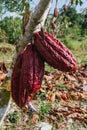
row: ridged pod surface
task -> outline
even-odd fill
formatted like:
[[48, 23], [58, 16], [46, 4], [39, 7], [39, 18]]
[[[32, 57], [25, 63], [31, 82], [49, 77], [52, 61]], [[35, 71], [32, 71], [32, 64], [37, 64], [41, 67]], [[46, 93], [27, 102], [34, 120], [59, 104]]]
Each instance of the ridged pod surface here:
[[51, 34], [47, 32], [44, 32], [44, 38], [43, 40], [42, 33], [40, 30], [39, 32], [35, 33], [34, 34], [34, 42], [36, 47], [39, 52], [43, 57], [46, 62], [50, 65], [59, 70], [67, 72], [65, 71], [71, 71], [76, 69], [76, 62], [75, 58], [72, 53], [62, 42], [57, 39]]
[[20, 103], [19, 96], [20, 92], [19, 94], [20, 88], [20, 77], [22, 65], [23, 53], [23, 52], [19, 54], [16, 60], [13, 70], [11, 81], [11, 94], [14, 101], [17, 105]]
[[18, 106], [22, 108], [23, 107], [24, 107], [26, 103], [27, 103], [33, 98], [34, 94], [38, 92], [40, 88], [42, 81], [44, 73], [44, 62], [42, 58], [41, 58], [33, 45], [28, 45], [25, 50], [21, 53], [19, 55], [14, 66], [11, 82], [12, 96], [13, 99]]

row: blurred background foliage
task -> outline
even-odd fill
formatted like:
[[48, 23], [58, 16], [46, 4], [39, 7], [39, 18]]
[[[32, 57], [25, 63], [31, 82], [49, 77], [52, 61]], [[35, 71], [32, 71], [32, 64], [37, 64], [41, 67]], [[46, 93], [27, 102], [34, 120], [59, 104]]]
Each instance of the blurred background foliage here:
[[[50, 32], [51, 33], [56, 37], [63, 41], [70, 49], [78, 49], [82, 47], [86, 49], [87, 49], [87, 44], [86, 46], [87, 40], [87, 8], [85, 8], [80, 12], [78, 13], [76, 9], [76, 6], [77, 4], [82, 5], [82, 0], [70, 0], [74, 2], [67, 5], [66, 4], [60, 9], [58, 9], [59, 13], [58, 11], [59, 14], [57, 18], [54, 18], [53, 15], [54, 12], [48, 15], [45, 25], [45, 30]], [[25, 14], [25, 12], [30, 11], [32, 14], [32, 10], [30, 10], [30, 2], [33, 0], [13, 0], [15, 1], [7, 0], [1, 0], [0, 3], [0, 11], [2, 15], [7, 11], [19, 13], [18, 14], [21, 16], [17, 17], [19, 16], [13, 17], [15, 16], [7, 17], [7, 16], [3, 18], [0, 19], [0, 42], [7, 42], [12, 44], [16, 44], [16, 42], [21, 35], [23, 31], [23, 18]], [[55, 26], [56, 26], [54, 30], [52, 27], [52, 22], [54, 22]], [[66, 6], [66, 10], [65, 11], [64, 6]]]

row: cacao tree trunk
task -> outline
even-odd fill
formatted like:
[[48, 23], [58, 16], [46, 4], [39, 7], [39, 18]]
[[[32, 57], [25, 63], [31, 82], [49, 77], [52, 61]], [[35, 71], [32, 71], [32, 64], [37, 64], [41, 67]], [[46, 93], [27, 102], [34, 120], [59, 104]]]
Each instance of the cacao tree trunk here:
[[18, 54], [21, 50], [23, 50], [25, 46], [25, 45], [29, 43], [30, 41], [31, 43], [31, 39], [33, 32], [39, 31], [42, 25], [43, 27], [44, 25], [44, 21], [45, 23], [46, 18], [51, 6], [52, 2], [52, 0], [40, 0], [40, 2], [39, 3], [35, 9], [35, 10], [31, 15], [27, 24], [25, 28], [25, 32], [18, 41], [17, 43], [17, 47], [16, 48]]
[[46, 19], [52, 4], [52, 0], [40, 0], [39, 4], [36, 6], [35, 10], [31, 15], [27, 24], [25, 27], [25, 33], [21, 36], [17, 42], [16, 47], [16, 52], [13, 57], [12, 63], [10, 69], [11, 67], [11, 71], [14, 65], [15, 61], [15, 60], [19, 52], [23, 50], [26, 45], [27, 44], [31, 42], [31, 40], [33, 32], [39, 31], [42, 25], [43, 27], [44, 25], [44, 23]]

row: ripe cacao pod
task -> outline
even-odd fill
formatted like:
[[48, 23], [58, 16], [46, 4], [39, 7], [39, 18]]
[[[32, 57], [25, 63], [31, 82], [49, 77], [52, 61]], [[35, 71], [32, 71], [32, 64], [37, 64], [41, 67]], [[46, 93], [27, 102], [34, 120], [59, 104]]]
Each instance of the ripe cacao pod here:
[[58, 69], [62, 71], [68, 71], [75, 70], [76, 68], [76, 61], [72, 53], [62, 42], [57, 39], [51, 34], [47, 32], [44, 32], [44, 35], [45, 39], [42, 38], [42, 35], [40, 30], [39, 32], [35, 33], [34, 36], [34, 42], [36, 47], [39, 52], [43, 57], [46, 62], [50, 65], [57, 69]]
[[59, 13], [57, 8], [55, 8], [54, 11], [54, 17], [58, 17]]
[[40, 88], [42, 81], [42, 80], [44, 73], [44, 60], [39, 55], [37, 51], [33, 45], [28, 45], [26, 49], [19, 55], [17, 59], [14, 67], [11, 81], [12, 97], [15, 102], [18, 106], [22, 108], [27, 103], [33, 98], [34, 94], [38, 92]]
[[20, 84], [19, 86], [20, 82], [19, 84], [21, 71], [22, 66], [23, 52], [21, 52], [18, 56], [15, 63], [13, 70], [11, 81], [11, 91], [13, 100], [17, 103], [15, 104], [19, 104], [20, 100], [19, 102], [19, 98]]

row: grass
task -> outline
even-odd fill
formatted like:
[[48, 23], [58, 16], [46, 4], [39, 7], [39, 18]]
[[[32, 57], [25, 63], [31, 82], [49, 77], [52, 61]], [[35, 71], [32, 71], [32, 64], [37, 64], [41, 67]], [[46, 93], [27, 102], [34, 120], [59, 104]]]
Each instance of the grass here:
[[78, 65], [79, 64], [83, 64], [87, 63], [87, 50], [82, 50], [78, 51], [73, 51], [73, 53], [74, 53], [77, 60]]
[[68, 35], [69, 36], [66, 36], [62, 38], [60, 38], [61, 42], [62, 40], [63, 42], [66, 46], [72, 50], [76, 51], [79, 50], [87, 50], [87, 36], [83, 37], [81, 37], [77, 38], [77, 40]]

